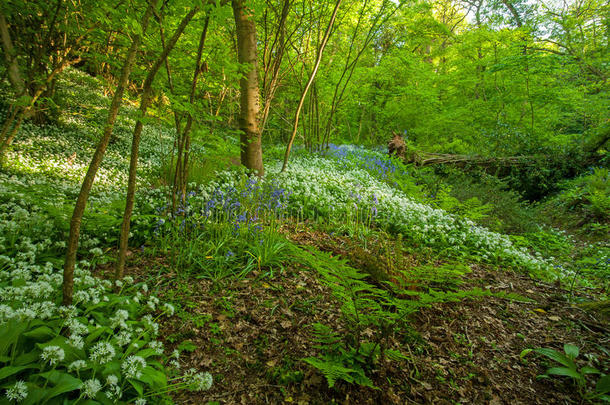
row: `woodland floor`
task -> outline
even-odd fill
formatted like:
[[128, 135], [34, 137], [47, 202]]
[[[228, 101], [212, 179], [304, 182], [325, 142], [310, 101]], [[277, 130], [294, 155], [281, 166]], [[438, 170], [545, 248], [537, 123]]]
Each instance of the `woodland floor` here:
[[[526, 302], [488, 297], [441, 304], [421, 310], [410, 322], [412, 330], [395, 338], [394, 347], [399, 347], [411, 360], [378, 364], [371, 377], [379, 391], [339, 382], [330, 390], [324, 377], [300, 359], [317, 353], [309, 325], [319, 321], [341, 330], [341, 313], [329, 290], [318, 281], [316, 272], [294, 263], [273, 279], [258, 279], [255, 271], [242, 281], [230, 281], [224, 286], [193, 277], [181, 278], [176, 274], [161, 270], [158, 277], [151, 277], [151, 269], [167, 269], [165, 261], [135, 254], [130, 257], [129, 274], [146, 281], [169, 301], [179, 301], [183, 309], [163, 323], [161, 335], [169, 349], [185, 340], [190, 341], [182, 358], [183, 366], [207, 370], [214, 374], [215, 384], [206, 394], [183, 392], [173, 398], [180, 404], [284, 404], [408, 404], [413, 403], [454, 404], [549, 404], [582, 403], [577, 390], [568, 380], [535, 378], [551, 365], [532, 353], [521, 360], [520, 354], [524, 348], [550, 347], [560, 350], [565, 342], [576, 343], [584, 354], [592, 354], [602, 362], [608, 362], [607, 349], [610, 345], [610, 327], [607, 319], [594, 315], [568, 302], [569, 293], [555, 285], [542, 282], [521, 274], [474, 265], [464, 280], [463, 289], [475, 287], [516, 293], [534, 301]], [[353, 257], [357, 243], [344, 236], [335, 236], [319, 231], [291, 227], [283, 229], [287, 237], [299, 245], [312, 245], [323, 251], [342, 255], [355, 267], [368, 267], [366, 256]], [[360, 248], [371, 261], [390, 262], [375, 252], [375, 241], [371, 241], [366, 249]], [[419, 260], [414, 256], [404, 254], [395, 256], [393, 264]]]

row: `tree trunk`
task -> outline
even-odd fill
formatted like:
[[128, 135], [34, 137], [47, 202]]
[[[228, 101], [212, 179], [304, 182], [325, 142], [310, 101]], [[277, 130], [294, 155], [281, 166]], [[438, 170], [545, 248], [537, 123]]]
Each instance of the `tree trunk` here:
[[264, 98], [260, 128], [261, 136], [265, 129], [270, 112], [271, 104], [280, 85], [280, 69], [288, 40], [291, 36], [291, 33], [286, 39], [286, 23], [290, 9], [291, 0], [284, 0], [274, 40], [267, 52], [263, 54], [263, 62], [264, 72], [262, 89]]
[[43, 83], [34, 94], [29, 97], [28, 104], [24, 106], [20, 106], [16, 104], [13, 105], [11, 114], [4, 123], [0, 135], [0, 167], [2, 167], [4, 163], [5, 154], [12, 141], [16, 135], [23, 121], [34, 106], [36, 102], [41, 96], [59, 73], [61, 73], [65, 67], [78, 62], [81, 58], [77, 58], [72, 60], [66, 59], [70, 49], [69, 47], [64, 53], [62, 62], [49, 74]]
[[[67, 306], [72, 304], [73, 298], [73, 277], [79, 240], [81, 223], [91, 188], [111, 137], [124, 91], [128, 83], [129, 78], [141, 40], [140, 35], [135, 34], [128, 52], [121, 73], [108, 113], [102, 136], [95, 151], [80, 190], [70, 223], [70, 228], [63, 274], [63, 304]], [[146, 31], [150, 19], [158, 0], [151, 0], [141, 21], [142, 32]]]
[[[188, 179], [188, 161], [190, 150], [190, 133], [193, 121], [192, 113], [188, 113], [187, 121], [183, 131], [178, 133], [178, 149], [172, 191], [172, 215], [176, 214], [176, 198], [179, 191], [181, 195], [181, 201], [184, 202], [186, 194], [186, 190]], [[209, 24], [209, 17], [207, 17], [200, 37], [191, 87], [189, 97], [189, 104], [193, 107], [198, 78], [202, 71], [202, 62], [201, 62]]]
[[[17, 101], [13, 104], [11, 113], [3, 125], [0, 134], [0, 167], [2, 167], [6, 151], [17, 133], [23, 120], [29, 117], [36, 103], [43, 94], [50, 89], [58, 74], [62, 72], [65, 68], [80, 61], [80, 56], [70, 60], [68, 57], [75, 46], [90, 32], [100, 24], [97, 23], [88, 29], [80, 36], [74, 40], [74, 44], [65, 48], [58, 58], [57, 64], [41, 83], [32, 88], [25, 105], [20, 102], [19, 97], [26, 95], [27, 86], [20, 90], [20, 78], [16, 59], [9, 63], [8, 70], [14, 70], [12, 79], [16, 81], [15, 91], [21, 91], [21, 93], [16, 93]], [[3, 15], [0, 19], [0, 40], [6, 55], [12, 55], [14, 51]]]
[[[125, 209], [121, 228], [119, 250], [115, 272], [115, 279], [119, 279], [123, 277], [130, 229], [130, 223], [135, 197], [136, 184], [139, 147], [143, 125], [142, 120], [136, 122], [132, 139], [128, 184]], [[144, 119], [148, 108], [152, 100], [152, 84], [157, 73], [182, 34], [184, 30], [199, 9], [195, 7], [184, 17], [179, 26], [161, 54], [150, 69], [144, 82], [143, 87], [140, 104], [140, 118]]]
[[239, 126], [242, 132], [240, 136], [241, 162], [245, 167], [259, 176], [264, 176], [262, 153], [261, 134], [258, 127], [259, 101], [259, 92], [257, 62], [257, 54], [256, 31], [253, 12], [245, 7], [244, 0], [232, 0], [232, 4], [236, 27], [238, 60], [240, 64], [248, 65], [240, 82], [240, 103]]
[[18, 64], [11, 38], [8, 29], [8, 25], [4, 15], [0, 13], [0, 37], [9, 81], [13, 87], [17, 99], [24, 94], [26, 88], [25, 83], [20, 73]]
[[314, 66], [309, 79], [302, 93], [295, 113], [295, 117], [292, 134], [287, 145], [281, 171], [285, 171], [288, 161], [292, 145], [294, 141], [298, 127], [299, 117], [305, 98], [310, 87], [314, 80], [321, 61], [322, 55], [332, 29], [337, 12], [342, 0], [337, 0], [334, 10], [321, 43]]

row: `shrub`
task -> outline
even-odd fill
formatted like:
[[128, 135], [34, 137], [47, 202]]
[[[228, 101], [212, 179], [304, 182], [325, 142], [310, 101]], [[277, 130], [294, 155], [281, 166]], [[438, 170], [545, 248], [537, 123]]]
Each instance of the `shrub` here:
[[588, 222], [599, 221], [606, 221], [610, 220], [610, 169], [601, 168], [591, 168], [588, 173], [572, 180], [566, 181], [561, 184], [562, 191], [551, 201], [552, 205], [565, 211], [571, 211], [576, 212]]

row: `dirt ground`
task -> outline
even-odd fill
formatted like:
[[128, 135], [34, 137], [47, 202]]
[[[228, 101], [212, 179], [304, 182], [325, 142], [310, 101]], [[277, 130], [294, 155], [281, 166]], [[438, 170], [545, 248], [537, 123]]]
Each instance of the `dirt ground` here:
[[[175, 403], [186, 404], [407, 404], [570, 404], [583, 402], [577, 388], [566, 378], [537, 379], [553, 363], [533, 353], [521, 358], [520, 353], [526, 348], [547, 347], [562, 350], [563, 343], [572, 343], [580, 347], [579, 365], [589, 364], [600, 369], [609, 369], [610, 328], [606, 319], [585, 311], [567, 300], [568, 293], [556, 285], [534, 280], [524, 275], [472, 264], [461, 288], [468, 289], [474, 287], [516, 293], [533, 301], [527, 301], [488, 297], [441, 304], [422, 309], [409, 322], [410, 328], [397, 332], [391, 342], [410, 359], [399, 362], [381, 361], [368, 373], [378, 389], [364, 388], [339, 381], [332, 390], [328, 388], [325, 378], [301, 359], [317, 354], [310, 325], [317, 322], [333, 325], [339, 330], [343, 327], [340, 309], [327, 287], [318, 282], [317, 273], [295, 262], [272, 280], [258, 279], [256, 271], [243, 280], [221, 286], [201, 279], [176, 280], [172, 274], [162, 276], [159, 281], [160, 295], [180, 302], [182, 310], [162, 324], [162, 335], [168, 348], [175, 348], [182, 342], [184, 368], [192, 367], [211, 372], [215, 381], [211, 390], [203, 393], [182, 392], [174, 397]], [[290, 229], [286, 233], [295, 243], [315, 246], [321, 250], [349, 256], [355, 242], [346, 237], [336, 237], [320, 232]], [[131, 265], [131, 274], [142, 278], [142, 263]], [[403, 264], [418, 261], [414, 257], [404, 253], [398, 261]], [[372, 241], [366, 251], [383, 263]], [[362, 260], [354, 258], [352, 266], [362, 265]]]

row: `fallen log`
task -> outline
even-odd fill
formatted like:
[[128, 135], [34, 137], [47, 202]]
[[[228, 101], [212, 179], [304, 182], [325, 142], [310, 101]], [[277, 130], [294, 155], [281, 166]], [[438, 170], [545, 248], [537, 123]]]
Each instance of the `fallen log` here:
[[475, 155], [444, 154], [419, 151], [409, 151], [405, 157], [405, 162], [414, 164], [418, 166], [424, 166], [444, 164], [454, 165], [460, 167], [471, 166], [475, 166], [487, 168], [494, 167], [525, 166], [532, 164], [537, 158], [533, 156], [490, 157], [486, 157]]

